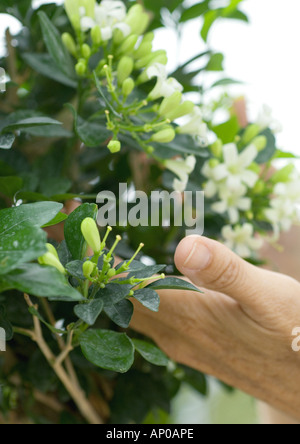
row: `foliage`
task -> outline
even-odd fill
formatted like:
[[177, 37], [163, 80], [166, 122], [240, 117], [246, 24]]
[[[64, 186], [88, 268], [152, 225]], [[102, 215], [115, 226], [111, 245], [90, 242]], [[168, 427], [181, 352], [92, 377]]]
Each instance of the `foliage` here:
[[[146, 10], [132, 1], [120, 2], [101, 1], [107, 17], [99, 23], [94, 0], [65, 1], [65, 8], [54, 3], [33, 8], [31, 0], [2, 0], [0, 11], [16, 17], [22, 24], [22, 31], [15, 37], [6, 32], [7, 54], [0, 62], [8, 74], [7, 92], [0, 99], [0, 325], [7, 333], [9, 353], [1, 356], [0, 378], [5, 387], [0, 397], [0, 405], [3, 416], [14, 410], [36, 422], [142, 422], [150, 412], [169, 411], [171, 401], [183, 383], [188, 383], [204, 395], [208, 389], [204, 375], [170, 361], [155, 345], [128, 329], [133, 313], [133, 300], [153, 311], [159, 311], [159, 290], [166, 289], [198, 291], [194, 286], [174, 276], [173, 257], [176, 246], [184, 234], [184, 228], [119, 226], [117, 230], [125, 236], [112, 240], [111, 228], [99, 232], [95, 222], [98, 208], [94, 203], [98, 192], [106, 189], [117, 194], [119, 182], [127, 183], [134, 189], [149, 193], [153, 190], [205, 190], [207, 198], [205, 214], [206, 234], [224, 241], [241, 255], [249, 258], [260, 245], [257, 235], [264, 236], [273, 227], [275, 234], [290, 227], [295, 217], [294, 212], [286, 213], [286, 206], [298, 198], [296, 173], [290, 165], [274, 174], [272, 167], [273, 159], [292, 156], [276, 149], [273, 122], [267, 111], [255, 122], [243, 128], [234, 110], [234, 101], [225, 93], [224, 86], [236, 82], [223, 76], [223, 54], [213, 52], [207, 43], [215, 21], [223, 19], [248, 20], [240, 8], [241, 0], [231, 0], [226, 7], [215, 8], [216, 2], [205, 0], [193, 5], [183, 0], [143, 1]], [[176, 69], [170, 76], [166, 71], [167, 56], [164, 51], [153, 51], [152, 44], [156, 28], [171, 26], [180, 33], [182, 26], [193, 19], [202, 21], [201, 37], [206, 46], [205, 51]], [[207, 82], [199, 81], [199, 73], [204, 79], [211, 71], [220, 73], [220, 78], [209, 88], [203, 87]], [[63, 205], [76, 197], [82, 204], [68, 216]], [[215, 115], [221, 108], [228, 116], [225, 122], [216, 124]], [[220, 99], [215, 102], [206, 100], [212, 88], [220, 93]], [[167, 264], [167, 276], [158, 276], [165, 268], [161, 263]], [[190, 100], [190, 92], [196, 93], [196, 104]], [[64, 237], [60, 234], [64, 221]]]

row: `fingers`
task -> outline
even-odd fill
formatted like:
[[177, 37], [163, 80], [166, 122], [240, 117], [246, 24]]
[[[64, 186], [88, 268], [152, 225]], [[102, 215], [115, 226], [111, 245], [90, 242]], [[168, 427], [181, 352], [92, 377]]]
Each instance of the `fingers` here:
[[175, 256], [175, 261], [177, 268], [195, 284], [213, 290], [224, 293], [242, 304], [249, 305], [253, 305], [259, 298], [262, 293], [266, 293], [266, 287], [270, 288], [274, 285], [269, 281], [269, 287], [266, 284], [269, 277], [269, 273], [247, 263], [223, 245], [215, 241], [199, 236], [190, 236], [183, 240], [178, 247]]

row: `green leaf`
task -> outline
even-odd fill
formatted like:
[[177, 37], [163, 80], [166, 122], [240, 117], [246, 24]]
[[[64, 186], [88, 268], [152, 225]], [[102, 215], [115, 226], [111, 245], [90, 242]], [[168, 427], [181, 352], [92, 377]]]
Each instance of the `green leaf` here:
[[22, 55], [22, 56], [26, 63], [37, 72], [40, 74], [57, 82], [72, 88], [77, 88], [77, 83], [74, 79], [69, 77], [62, 72], [58, 70], [52, 58], [49, 54], [38, 54], [26, 53]]
[[226, 86], [234, 84], [242, 84], [243, 82], [236, 80], [228, 78], [224, 78], [224, 79], [219, 80], [214, 83], [211, 87], [212, 88], [214, 88], [220, 86]]
[[166, 289], [181, 290], [195, 291], [199, 293], [204, 293], [198, 289], [200, 288], [198, 288], [192, 284], [184, 280], [177, 278], [172, 277], [168, 277], [168, 278], [160, 280], [157, 281], [151, 284], [147, 287], [145, 288], [149, 289], [150, 288], [154, 290], [162, 290]]
[[126, 298], [130, 292], [133, 286], [129, 285], [124, 285], [111, 283], [107, 285], [104, 289], [99, 290], [96, 296], [98, 298], [102, 300], [103, 300], [105, 308], [109, 307], [118, 303]]
[[205, 0], [200, 3], [198, 3], [187, 9], [182, 13], [181, 17], [180, 22], [185, 22], [199, 17], [209, 9], [209, 0]]
[[165, 269], [167, 267], [164, 265], [158, 265], [148, 266], [141, 264], [141, 268], [136, 270], [136, 271], [131, 272], [128, 276], [128, 278], [134, 277], [137, 279], [142, 279], [149, 278], [156, 275], [158, 273]]
[[6, 150], [11, 148], [15, 140], [15, 136], [16, 135], [8, 133], [10, 134], [4, 134], [0, 135], [0, 149], [4, 149]]
[[134, 309], [133, 304], [129, 301], [125, 299], [113, 305], [107, 305], [104, 309], [104, 310], [106, 314], [114, 323], [122, 328], [128, 328], [129, 325], [132, 318]]
[[231, 117], [228, 121], [214, 127], [211, 129], [214, 131], [218, 138], [220, 138], [224, 144], [225, 144], [233, 142], [240, 130], [240, 126], [238, 120], [239, 119], [235, 116]]
[[276, 152], [276, 139], [274, 135], [270, 129], [267, 129], [262, 132], [259, 134], [266, 137], [267, 139], [267, 145], [264, 150], [260, 152], [255, 160], [258, 164], [262, 164], [266, 163], [273, 157]]
[[277, 149], [275, 154], [274, 157], [274, 158], [279, 159], [299, 159], [300, 157], [292, 153], [283, 151], [284, 150]]
[[206, 151], [200, 146], [199, 142], [195, 142], [195, 141], [191, 136], [185, 135], [177, 135], [173, 142], [169, 144], [163, 144], [155, 143], [151, 145], [155, 148], [155, 154], [159, 157], [163, 159], [168, 159], [173, 157], [179, 154], [191, 155], [192, 154], [198, 157], [204, 158], [208, 157], [207, 149]]
[[61, 36], [56, 28], [43, 11], [39, 11], [38, 15], [42, 29], [44, 41], [50, 54], [55, 62], [58, 68], [66, 75], [72, 78], [75, 78], [74, 64], [69, 53], [66, 48], [62, 42]]
[[8, 177], [0, 177], [0, 193], [11, 198], [13, 198], [17, 192], [21, 189], [23, 185], [23, 181], [20, 177], [14, 176], [10, 176]]
[[159, 349], [154, 345], [144, 341], [136, 339], [132, 339], [133, 343], [136, 349], [144, 359], [154, 365], [159, 366], [167, 366], [169, 362], [169, 360], [167, 356]]
[[64, 213], [60, 212], [59, 212], [56, 217], [52, 219], [49, 223], [45, 224], [44, 224], [42, 228], [45, 228], [53, 226], [60, 224], [60, 223], [65, 221], [68, 217], [68, 215]]
[[224, 68], [223, 67], [224, 55], [220, 53], [215, 53], [214, 55], [213, 53], [206, 67], [205, 68], [206, 71], [223, 71]]
[[13, 289], [39, 297], [46, 297], [51, 300], [64, 301], [80, 301], [84, 299], [80, 293], [69, 285], [65, 276], [53, 267], [45, 266], [41, 266], [37, 264], [25, 264], [0, 278], [0, 289]]
[[72, 255], [74, 260], [82, 260], [86, 253], [86, 248], [87, 246], [84, 238], [81, 232], [81, 225], [83, 220], [88, 217], [92, 218], [96, 220], [98, 210], [97, 205], [85, 203], [79, 207], [73, 212], [71, 213], [66, 221], [64, 228], [65, 238], [68, 248]]
[[74, 311], [78, 318], [82, 320], [87, 324], [91, 326], [93, 326], [97, 320], [103, 309], [104, 305], [103, 301], [101, 299], [97, 299], [84, 304], [77, 305], [74, 307]]
[[200, 393], [205, 396], [206, 394], [207, 396], [208, 388], [206, 378], [202, 373], [198, 372], [198, 371], [183, 365], [178, 366], [184, 370], [184, 376], [183, 380], [190, 385]]
[[76, 260], [68, 263], [65, 268], [71, 276], [76, 278], [80, 280], [85, 280], [85, 278], [83, 274], [83, 264], [84, 262], [80, 260]]
[[149, 288], [144, 288], [146, 289], [139, 290], [134, 292], [134, 298], [137, 300], [144, 306], [152, 311], [157, 312], [159, 311], [160, 299], [160, 298], [156, 291], [153, 290]]
[[210, 10], [212, 11], [207, 12], [204, 17], [204, 22], [203, 26], [201, 30], [201, 35], [204, 41], [207, 42], [209, 32], [213, 24], [219, 16], [219, 11], [215, 10]]
[[115, 116], [115, 117], [123, 119], [122, 118], [122, 117], [113, 107], [110, 100], [108, 100], [103, 91], [101, 86], [100, 81], [95, 71], [94, 70], [93, 76], [94, 74], [94, 79], [96, 87], [99, 93], [103, 99], [107, 107]]
[[35, 308], [36, 307], [29, 307], [28, 310], [30, 314], [38, 318], [43, 324], [47, 326], [50, 331], [55, 334], [64, 334], [67, 333], [63, 330], [57, 329], [47, 322], [44, 319], [40, 314]]
[[72, 184], [70, 180], [66, 178], [62, 177], [50, 177], [52, 178], [47, 178], [41, 181], [40, 188], [40, 192], [49, 197], [60, 194], [66, 193], [71, 188]]
[[5, 274], [27, 261], [35, 260], [46, 252], [46, 233], [38, 228], [53, 218], [61, 209], [63, 205], [51, 202], [47, 203], [44, 202], [35, 204], [23, 205], [19, 207], [6, 209], [0, 211], [0, 275]]
[[87, 360], [99, 367], [104, 369], [121, 373], [125, 373], [132, 367], [134, 360], [134, 345], [130, 339], [126, 334], [105, 330], [88, 330], [80, 336], [79, 341], [82, 351]]
[[8, 125], [3, 128], [2, 131], [7, 132], [18, 130], [22, 131], [23, 129], [30, 128], [37, 126], [57, 125], [61, 125], [61, 122], [59, 122], [53, 119], [46, 117], [33, 117], [31, 118], [25, 119]]

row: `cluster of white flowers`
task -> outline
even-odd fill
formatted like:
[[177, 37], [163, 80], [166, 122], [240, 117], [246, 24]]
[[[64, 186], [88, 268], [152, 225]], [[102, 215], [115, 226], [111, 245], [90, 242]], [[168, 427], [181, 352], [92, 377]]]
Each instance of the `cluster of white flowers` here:
[[203, 175], [208, 179], [204, 189], [207, 198], [211, 198], [217, 195], [220, 200], [212, 204], [212, 210], [219, 214], [228, 214], [230, 223], [235, 224], [240, 220], [240, 211], [247, 211], [251, 210], [251, 199], [246, 196], [249, 188], [253, 188], [259, 177], [257, 173], [250, 168], [258, 154], [258, 151], [255, 145], [250, 145], [239, 154], [236, 144], [228, 144], [223, 146], [223, 156], [225, 162], [221, 163], [216, 159], [206, 162], [202, 171]]
[[178, 178], [174, 178], [173, 186], [174, 190], [180, 192], [184, 192], [187, 186], [190, 174], [194, 171], [196, 164], [196, 160], [195, 156], [190, 155], [185, 160], [178, 158], [180, 159], [169, 160], [165, 162], [166, 168], [174, 173]]
[[279, 121], [274, 118], [273, 115], [272, 108], [267, 105], [263, 105], [263, 106], [259, 113], [257, 118], [256, 123], [260, 128], [262, 131], [263, 129], [270, 128], [274, 134], [278, 133], [282, 131], [282, 126]]
[[274, 188], [274, 195], [270, 202], [270, 208], [265, 210], [265, 215], [267, 219], [273, 226], [275, 238], [278, 238], [280, 231], [289, 231], [293, 224], [299, 222], [299, 210], [298, 210], [300, 202], [300, 176], [294, 172], [286, 183], [277, 183]]
[[222, 231], [222, 235], [225, 244], [232, 250], [242, 257], [247, 258], [251, 257], [253, 251], [258, 250], [262, 247], [263, 243], [263, 239], [254, 237], [254, 229], [252, 225], [248, 223], [243, 224], [235, 226], [234, 228], [229, 225], [223, 227]]

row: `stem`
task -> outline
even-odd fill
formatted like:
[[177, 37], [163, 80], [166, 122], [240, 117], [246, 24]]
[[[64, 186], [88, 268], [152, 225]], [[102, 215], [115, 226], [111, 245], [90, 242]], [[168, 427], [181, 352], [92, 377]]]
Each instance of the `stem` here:
[[[40, 322], [38, 318], [34, 315], [33, 319], [34, 327], [34, 332], [32, 332], [32, 338], [37, 344], [46, 359], [74, 401], [82, 415], [90, 424], [103, 424], [103, 420], [99, 416], [92, 406], [79, 386], [73, 382], [65, 370], [62, 365], [62, 358], [65, 359], [65, 356], [60, 355], [57, 359], [48, 346], [44, 339]], [[26, 293], [24, 296], [25, 300], [29, 307], [34, 307], [36, 310], [38, 307], [33, 305], [29, 297]]]

